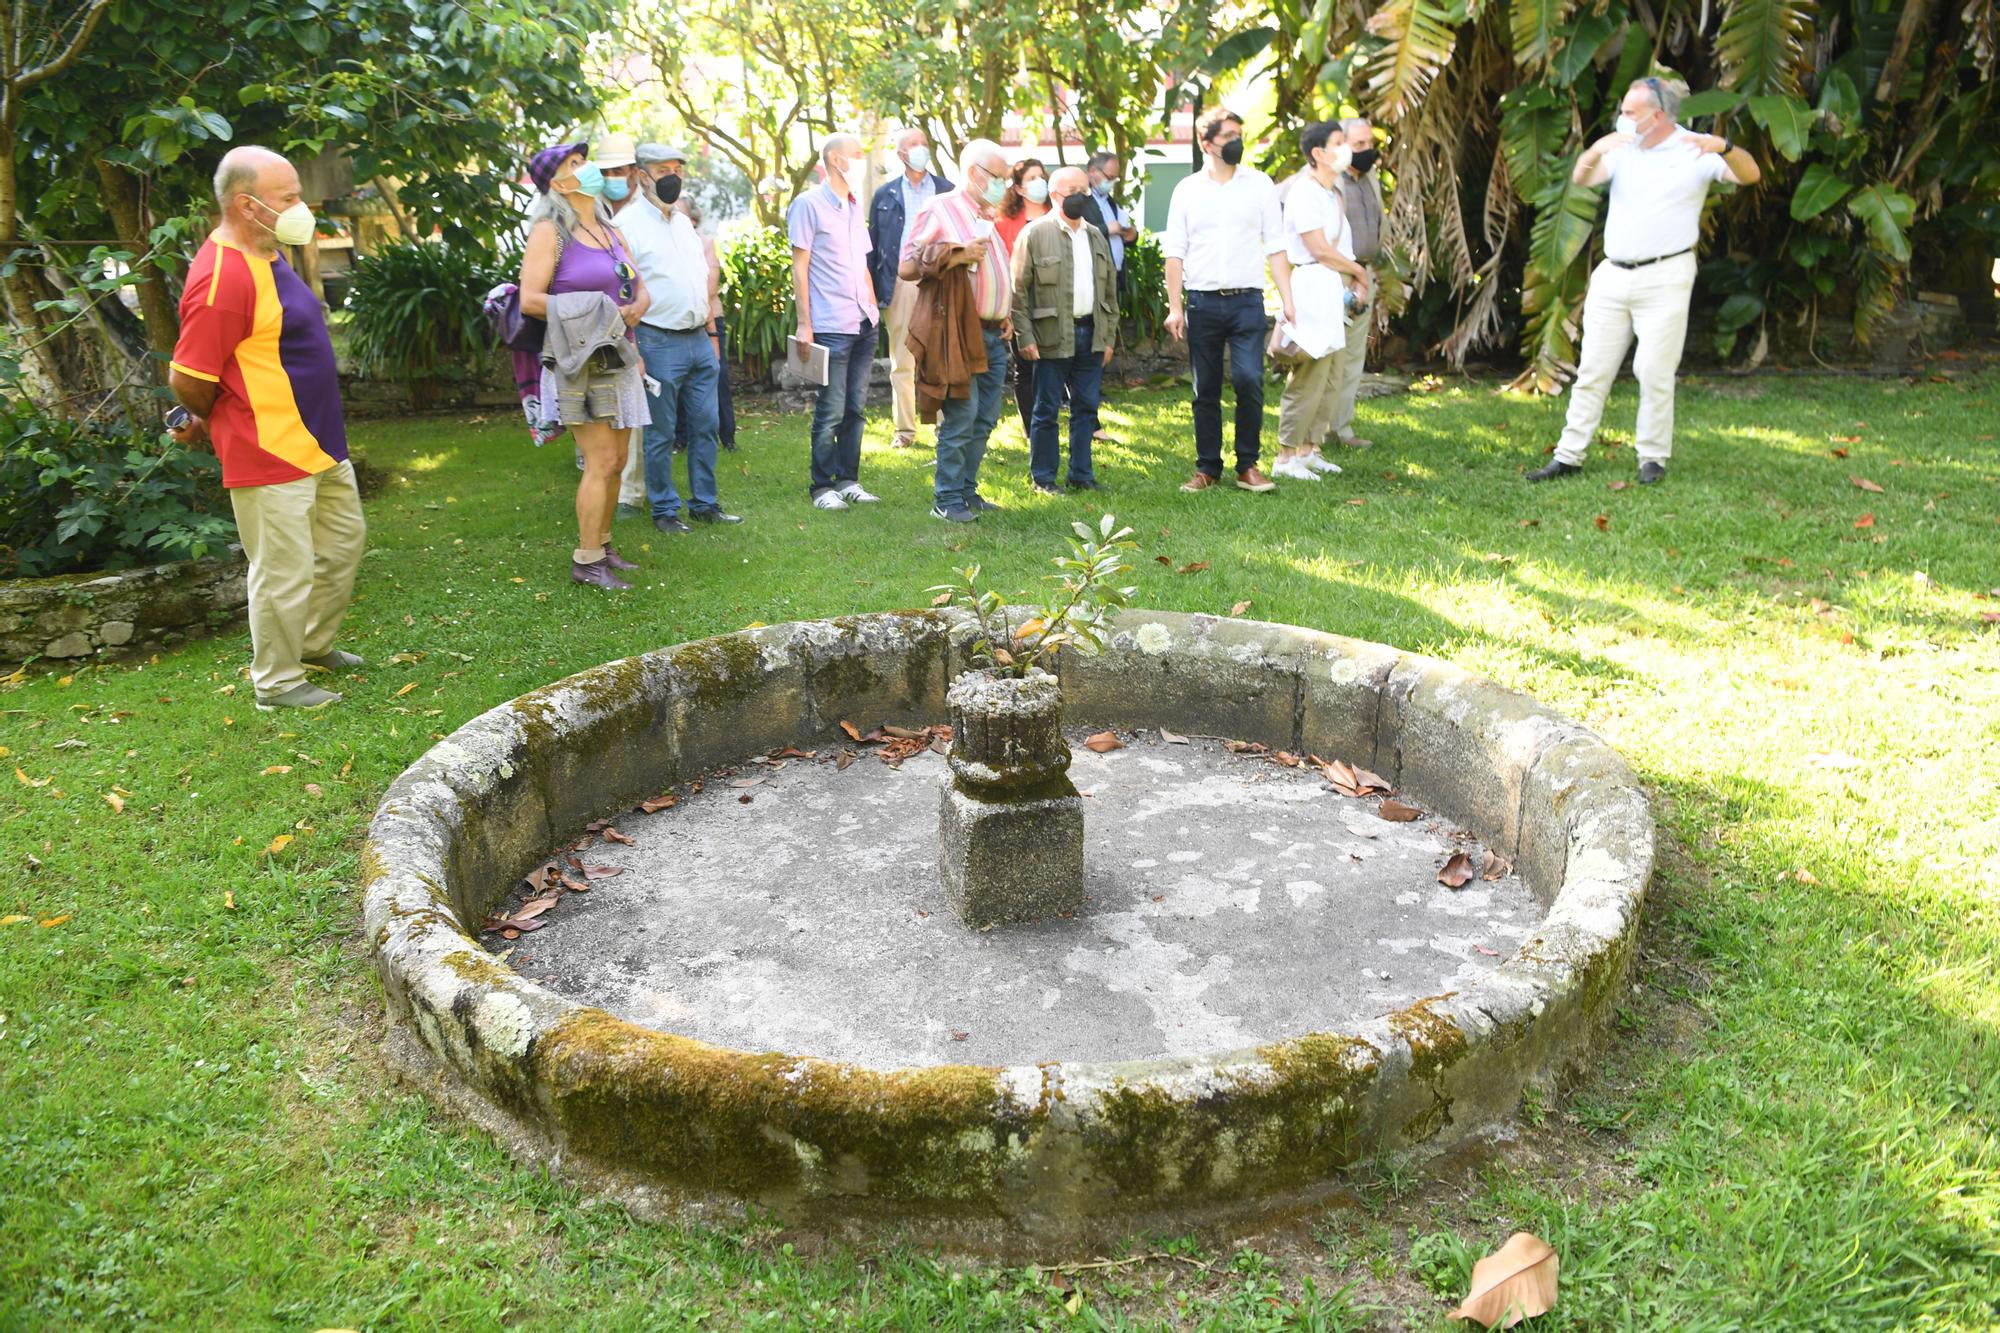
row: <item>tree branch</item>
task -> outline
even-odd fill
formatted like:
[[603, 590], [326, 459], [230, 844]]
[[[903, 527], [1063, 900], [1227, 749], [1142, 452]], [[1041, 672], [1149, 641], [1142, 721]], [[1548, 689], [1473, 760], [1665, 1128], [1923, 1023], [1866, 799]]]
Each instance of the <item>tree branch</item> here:
[[[80, 55], [109, 6], [110, 0], [92, 0], [88, 8], [82, 13], [79, 28], [60, 53], [32, 68], [13, 74], [10, 80], [10, 92], [17, 94], [67, 69]], [[58, 26], [56, 40], [60, 41], [60, 26]], [[14, 59], [17, 63], [20, 57], [17, 49]], [[15, 33], [18, 45], [20, 32]]]

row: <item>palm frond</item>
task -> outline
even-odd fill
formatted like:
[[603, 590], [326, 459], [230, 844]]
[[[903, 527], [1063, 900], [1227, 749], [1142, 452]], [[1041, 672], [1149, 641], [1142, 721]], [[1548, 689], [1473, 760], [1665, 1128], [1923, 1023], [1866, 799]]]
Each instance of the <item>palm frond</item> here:
[[1444, 7], [1433, 0], [1390, 0], [1368, 20], [1367, 30], [1386, 43], [1371, 62], [1366, 87], [1375, 118], [1394, 126], [1422, 102], [1436, 74], [1449, 60], [1457, 37]]
[[1564, 22], [1573, 5], [1573, 0], [1514, 0], [1511, 9], [1512, 48], [1515, 62], [1525, 68], [1546, 64], [1550, 56], [1557, 27]]
[[1801, 81], [1806, 63], [1806, 43], [1817, 7], [1808, 0], [1730, 0], [1715, 40], [1715, 50], [1724, 86], [1753, 95], [1786, 95], [1801, 96]]

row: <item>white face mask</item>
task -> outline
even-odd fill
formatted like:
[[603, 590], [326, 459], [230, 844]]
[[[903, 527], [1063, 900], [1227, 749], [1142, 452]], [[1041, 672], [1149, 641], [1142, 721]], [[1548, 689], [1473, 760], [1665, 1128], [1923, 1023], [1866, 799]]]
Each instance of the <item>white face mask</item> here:
[[304, 245], [314, 237], [317, 222], [312, 211], [301, 199], [282, 211], [275, 210], [254, 195], [248, 195], [259, 207], [276, 214], [276, 224], [265, 226], [281, 244], [295, 246]]
[[918, 145], [908, 150], [905, 154], [905, 161], [910, 169], [919, 172], [928, 172], [931, 165], [931, 157], [928, 148], [922, 145]]
[[869, 179], [866, 159], [855, 159], [847, 164], [844, 170], [843, 177], [847, 185], [849, 193], [858, 198], [867, 198]]
[[1621, 134], [1635, 136], [1639, 133], [1636, 119], [1629, 115], [1620, 114], [1616, 119], [1614, 127], [1616, 132]]

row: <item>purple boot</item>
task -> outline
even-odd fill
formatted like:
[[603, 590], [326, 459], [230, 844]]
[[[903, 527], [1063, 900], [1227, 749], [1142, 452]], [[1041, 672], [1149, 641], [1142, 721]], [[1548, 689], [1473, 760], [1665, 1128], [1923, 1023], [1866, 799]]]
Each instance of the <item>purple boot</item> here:
[[622, 571], [631, 570], [639, 568], [637, 564], [624, 558], [616, 552], [612, 544], [608, 540], [604, 547], [605, 553], [604, 560], [613, 570]]
[[572, 580], [576, 583], [601, 587], [612, 590], [629, 590], [632, 585], [618, 578], [607, 559], [601, 559], [592, 563], [572, 562]]

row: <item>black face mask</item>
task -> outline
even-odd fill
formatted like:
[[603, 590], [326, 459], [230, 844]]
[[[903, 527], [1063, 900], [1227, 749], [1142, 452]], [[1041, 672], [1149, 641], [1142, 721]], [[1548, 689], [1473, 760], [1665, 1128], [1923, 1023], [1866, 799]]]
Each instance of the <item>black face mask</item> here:
[[1352, 153], [1351, 167], [1359, 174], [1365, 174], [1371, 170], [1378, 160], [1379, 155], [1377, 149], [1372, 147]]
[[1064, 197], [1062, 204], [1062, 213], [1071, 220], [1079, 220], [1084, 217], [1089, 204], [1088, 198], [1081, 194], [1071, 194]]
[[1233, 167], [1241, 163], [1244, 155], [1244, 142], [1239, 138], [1228, 142], [1223, 145], [1220, 151], [1221, 158], [1224, 163]]
[[682, 179], [676, 175], [667, 175], [656, 182], [656, 191], [663, 204], [672, 205], [679, 198], [682, 188]]

